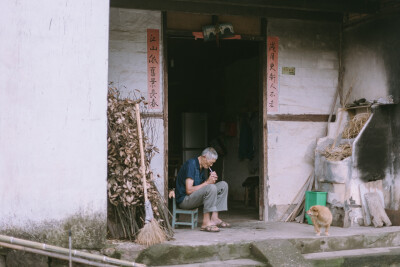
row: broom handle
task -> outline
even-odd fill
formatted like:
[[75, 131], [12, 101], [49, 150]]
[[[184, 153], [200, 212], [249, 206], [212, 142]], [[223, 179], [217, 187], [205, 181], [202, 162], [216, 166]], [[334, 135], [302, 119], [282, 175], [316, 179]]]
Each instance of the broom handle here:
[[138, 132], [139, 140], [139, 144], [141, 160], [142, 179], [143, 187], [145, 202], [148, 200], [147, 191], [147, 187], [145, 171], [145, 163], [144, 156], [143, 141], [141, 125], [140, 114], [139, 103], [136, 103], [135, 106], [136, 116]]

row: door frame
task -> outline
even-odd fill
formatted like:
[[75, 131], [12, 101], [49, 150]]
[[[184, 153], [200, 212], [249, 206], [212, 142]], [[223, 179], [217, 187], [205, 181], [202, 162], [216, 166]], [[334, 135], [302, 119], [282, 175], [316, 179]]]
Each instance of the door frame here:
[[[258, 147], [263, 148], [259, 150], [259, 220], [264, 221], [268, 221], [268, 172], [268, 143], [267, 120], [267, 92], [266, 88], [267, 80], [267, 18], [260, 18], [261, 28], [260, 36], [244, 36], [246, 40], [257, 41], [259, 44], [259, 57], [260, 61], [259, 70], [259, 96], [261, 100], [259, 103], [259, 111], [262, 112], [262, 116], [259, 116], [259, 137], [260, 135]], [[161, 35], [163, 44], [163, 108], [164, 130], [164, 197], [168, 202], [168, 119], [168, 43], [167, 12], [163, 10], [162, 15]], [[182, 35], [187, 37], [191, 36], [191, 32], [181, 32]], [[172, 32], [176, 35], [176, 30]]]
[[261, 34], [262, 40], [259, 45], [260, 49], [259, 53], [260, 63], [259, 67], [260, 71], [259, 80], [260, 84], [259, 89], [259, 94], [260, 98], [259, 105], [259, 111], [262, 111], [262, 116], [259, 116], [259, 125], [261, 126], [259, 130], [259, 136], [263, 138], [259, 138], [259, 144], [258, 144], [261, 149], [259, 151], [259, 219], [262, 221], [268, 221], [269, 216], [268, 211], [269, 207], [268, 192], [269, 188], [268, 183], [268, 142], [267, 119], [267, 18], [261, 18]]
[[161, 15], [161, 35], [163, 46], [163, 78], [163, 115], [164, 137], [164, 152], [163, 150], [164, 156], [164, 197], [168, 204], [168, 166], [169, 162], [168, 157], [168, 137], [169, 139], [168, 130], [168, 52], [167, 54], [168, 49], [167, 22], [167, 12], [162, 10]]

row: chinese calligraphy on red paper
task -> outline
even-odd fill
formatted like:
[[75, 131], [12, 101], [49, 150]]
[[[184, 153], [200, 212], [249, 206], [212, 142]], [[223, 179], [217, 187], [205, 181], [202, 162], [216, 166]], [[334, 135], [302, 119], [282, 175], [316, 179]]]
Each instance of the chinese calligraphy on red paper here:
[[160, 63], [159, 40], [159, 29], [147, 29], [147, 61], [148, 91], [149, 109], [156, 109], [160, 107]]
[[279, 86], [278, 85], [279, 81], [278, 72], [278, 59], [279, 37], [268, 37], [267, 40], [267, 112], [278, 112], [278, 90]]

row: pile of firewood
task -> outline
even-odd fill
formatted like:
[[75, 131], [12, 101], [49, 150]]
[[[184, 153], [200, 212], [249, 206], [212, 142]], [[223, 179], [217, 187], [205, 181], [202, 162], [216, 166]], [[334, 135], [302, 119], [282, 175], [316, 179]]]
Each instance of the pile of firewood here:
[[[143, 187], [140, 170], [140, 156], [138, 130], [135, 114], [135, 104], [140, 102], [142, 106], [147, 106], [142, 97], [136, 100], [126, 99], [121, 99], [118, 91], [114, 88], [109, 88], [108, 97], [108, 109], [107, 113], [108, 121], [108, 189], [109, 209], [108, 224], [109, 236], [112, 238], [134, 239], [144, 224], [144, 198]], [[155, 218], [165, 230], [168, 237], [172, 237], [172, 229], [169, 223], [169, 213], [165, 203], [154, 184], [153, 179], [153, 175], [150, 169], [150, 164], [152, 157], [159, 151], [151, 143], [144, 133], [142, 133], [144, 142], [145, 160], [145, 171], [146, 175], [148, 196], [153, 208]]]

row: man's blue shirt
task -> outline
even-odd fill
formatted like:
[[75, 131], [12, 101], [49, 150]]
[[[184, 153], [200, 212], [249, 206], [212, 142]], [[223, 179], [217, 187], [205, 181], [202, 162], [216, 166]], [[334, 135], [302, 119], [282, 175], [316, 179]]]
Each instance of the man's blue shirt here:
[[187, 160], [180, 169], [178, 173], [178, 175], [176, 179], [176, 187], [175, 191], [176, 199], [176, 203], [179, 204], [182, 202], [186, 195], [186, 178], [190, 178], [194, 180], [193, 186], [195, 186], [199, 185], [205, 181], [206, 179], [205, 175], [205, 171], [203, 168], [200, 172], [200, 166], [198, 158], [196, 158], [198, 157]]

